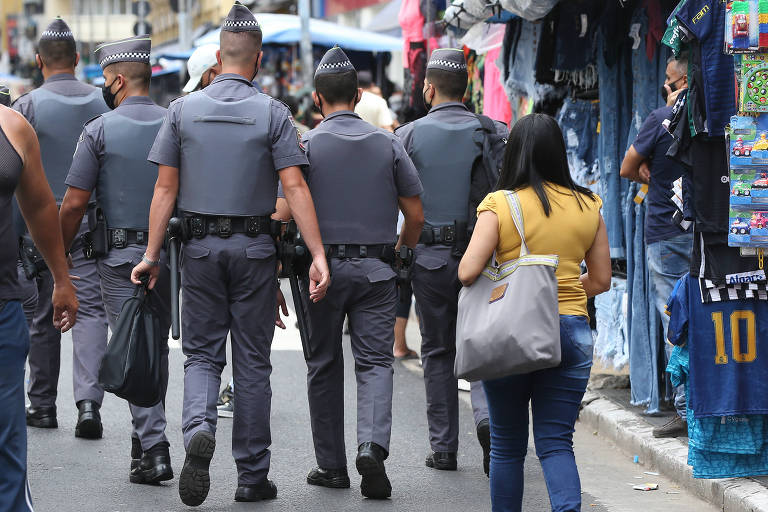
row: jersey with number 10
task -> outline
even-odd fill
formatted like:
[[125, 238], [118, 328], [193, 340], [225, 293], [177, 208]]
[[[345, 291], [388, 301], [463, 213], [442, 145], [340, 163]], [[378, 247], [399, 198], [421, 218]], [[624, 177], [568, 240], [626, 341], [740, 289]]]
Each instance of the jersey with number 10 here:
[[768, 302], [755, 300], [741, 300], [702, 304], [700, 285], [697, 279], [686, 274], [678, 283], [667, 306], [670, 319], [668, 338], [672, 343], [681, 344], [686, 341], [686, 330], [690, 356], [689, 405], [696, 417], [768, 414], [768, 316]]

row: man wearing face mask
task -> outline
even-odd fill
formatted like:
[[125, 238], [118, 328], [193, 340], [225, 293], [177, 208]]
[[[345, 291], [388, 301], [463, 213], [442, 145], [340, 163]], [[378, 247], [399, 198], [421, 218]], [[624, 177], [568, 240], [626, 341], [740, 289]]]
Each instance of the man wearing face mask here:
[[[108, 236], [106, 252], [96, 257], [102, 293], [110, 325], [113, 330], [124, 301], [134, 295], [136, 286], [130, 280], [131, 269], [142, 259], [148, 240], [149, 208], [158, 174], [157, 167], [145, 160], [167, 111], [148, 98], [151, 76], [149, 60], [151, 45], [150, 36], [139, 36], [104, 44], [96, 49], [96, 58], [103, 70], [105, 81], [103, 89], [106, 102], [113, 110], [93, 119], [84, 127], [66, 179], [67, 190], [60, 209], [60, 218], [65, 248], [73, 241], [91, 196], [95, 191], [96, 202], [105, 219]], [[155, 484], [173, 477], [169, 452], [169, 444], [165, 434], [166, 421], [163, 401], [153, 407], [145, 408], [129, 405], [133, 420], [130, 482], [142, 484]], [[164, 392], [168, 377], [168, 359], [167, 334], [170, 327], [170, 284], [166, 257], [162, 252], [159, 279], [149, 298], [166, 341], [162, 348], [161, 372]]]
[[[65, 180], [80, 133], [86, 121], [108, 110], [100, 90], [77, 80], [74, 75], [79, 58], [74, 37], [68, 26], [61, 18], [56, 18], [41, 35], [36, 61], [45, 80], [41, 87], [17, 99], [13, 107], [27, 119], [35, 130], [39, 139], [44, 171], [57, 203], [61, 204], [66, 189]], [[78, 236], [71, 248], [72, 274], [77, 276], [77, 296], [80, 303], [79, 321], [73, 332], [73, 377], [74, 397], [79, 412], [75, 435], [82, 438], [101, 438], [102, 425], [99, 411], [104, 392], [98, 382], [98, 372], [107, 341], [107, 321], [102, 301], [98, 272], [94, 261], [85, 259]], [[37, 299], [24, 302], [34, 306], [30, 331], [31, 339], [29, 355], [30, 372], [28, 390], [30, 405], [27, 411], [27, 425], [42, 428], [57, 428], [56, 401], [60, 362], [60, 334], [52, 325], [51, 291], [53, 284], [50, 272], [44, 270], [31, 277], [36, 286]], [[79, 236], [89, 230], [86, 220], [79, 227]], [[27, 279], [20, 264], [20, 279]]]
[[187, 68], [190, 78], [182, 90], [187, 93], [206, 88], [221, 72], [221, 66], [218, 62], [216, 54], [219, 50], [219, 45], [215, 44], [208, 44], [196, 48], [190, 57], [187, 64]]
[[[665, 311], [667, 301], [675, 284], [689, 269], [693, 238], [691, 229], [684, 231], [672, 219], [677, 208], [670, 198], [672, 183], [683, 175], [684, 169], [680, 164], [666, 156], [673, 139], [661, 123], [672, 116], [672, 107], [680, 94], [687, 88], [687, 56], [681, 55], [678, 59], [670, 58], [667, 65], [665, 82], [660, 93], [666, 100], [667, 106], [652, 111], [642, 126], [635, 141], [630, 147], [622, 163], [620, 173], [622, 177], [648, 185], [648, 191], [645, 199], [646, 205], [645, 233], [651, 290], [662, 324], [665, 338], [670, 318]], [[678, 414], [670, 422], [653, 430], [654, 437], [674, 437], [687, 435], [685, 391], [682, 386], [675, 390], [674, 404]], [[662, 339], [658, 343], [663, 343], [669, 358], [672, 346]]]
[[[425, 381], [431, 453], [426, 457], [426, 466], [440, 470], [456, 470], [459, 433], [459, 410], [457, 381], [454, 375], [456, 315], [461, 284], [458, 279], [458, 265], [468, 233], [470, 205], [476, 190], [475, 181], [486, 174], [474, 172], [483, 157], [487, 156], [494, 162], [496, 174], [500, 166], [508, 129], [504, 123], [493, 122], [499, 140], [490, 149], [492, 155], [484, 155], [483, 132], [480, 118], [468, 110], [462, 101], [468, 82], [467, 64], [462, 50], [446, 48], [433, 51], [427, 66], [423, 92], [424, 101], [429, 111], [427, 116], [399, 127], [396, 131], [418, 171], [424, 188], [423, 201], [425, 224], [417, 247], [413, 276], [413, 291], [421, 313], [422, 348], [421, 353]], [[489, 471], [490, 436], [487, 406], [481, 382], [473, 383], [471, 396], [477, 435], [483, 449], [485, 473]], [[479, 196], [479, 201], [496, 184], [494, 179]]]

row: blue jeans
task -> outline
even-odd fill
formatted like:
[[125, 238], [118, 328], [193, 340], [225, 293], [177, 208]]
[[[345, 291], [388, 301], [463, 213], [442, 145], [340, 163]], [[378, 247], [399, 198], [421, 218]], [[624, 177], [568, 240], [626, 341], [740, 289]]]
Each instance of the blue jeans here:
[[491, 454], [490, 487], [493, 512], [522, 511], [524, 480], [524, 462], [528, 446], [529, 401], [532, 405], [534, 440], [537, 455], [542, 466], [553, 512], [581, 511], [581, 487], [573, 450], [572, 438], [580, 404], [588, 382], [592, 364], [593, 344], [591, 331], [586, 317], [560, 315], [562, 361], [558, 367], [483, 382], [488, 402], [491, 430]]
[[[670, 297], [675, 284], [689, 270], [693, 239], [693, 233], [685, 233], [670, 239], [651, 243], [647, 245], [647, 258], [648, 264], [650, 293], [662, 321], [664, 342], [667, 363], [672, 354], [673, 346], [665, 341], [670, 318], [666, 313], [666, 305]], [[675, 390], [674, 404], [678, 413], [684, 420], [686, 417], [686, 397], [684, 387], [679, 385]]]
[[571, 176], [577, 184], [588, 187], [601, 196], [606, 196], [601, 188], [601, 183], [598, 156], [598, 139], [597, 128], [599, 120], [599, 106], [591, 101], [566, 99], [557, 118], [558, 123], [563, 133]]
[[24, 384], [25, 362], [29, 348], [29, 332], [20, 301], [9, 301], [4, 304], [0, 300], [0, 412], [0, 468], [0, 511], [20, 512], [32, 510], [27, 480], [27, 439], [25, 417]]

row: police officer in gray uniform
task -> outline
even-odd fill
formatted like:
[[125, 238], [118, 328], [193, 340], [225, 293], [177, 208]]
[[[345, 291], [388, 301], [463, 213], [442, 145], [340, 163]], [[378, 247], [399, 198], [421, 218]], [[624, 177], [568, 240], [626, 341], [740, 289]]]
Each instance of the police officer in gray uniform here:
[[[96, 58], [103, 70], [105, 80], [104, 97], [112, 111], [101, 115], [87, 124], [82, 132], [66, 181], [68, 188], [60, 209], [60, 215], [65, 247], [74, 239], [92, 193], [96, 192], [96, 204], [103, 214], [108, 232], [108, 253], [97, 258], [102, 294], [110, 325], [113, 331], [124, 302], [134, 294], [136, 287], [130, 280], [132, 268], [140, 262], [148, 240], [150, 204], [158, 174], [157, 166], [145, 160], [167, 111], [148, 98], [151, 76], [150, 58], [151, 44], [149, 36], [139, 36], [102, 45], [96, 49]], [[165, 435], [166, 420], [163, 401], [153, 407], [145, 408], [129, 405], [133, 420], [131, 483], [152, 484], [173, 478], [168, 441]], [[162, 351], [161, 373], [164, 397], [168, 376], [168, 355], [167, 336], [170, 326], [170, 289], [167, 259], [161, 251], [159, 280], [148, 297], [159, 323], [159, 331], [166, 336]]]
[[[40, 144], [44, 169], [58, 205], [62, 201], [66, 187], [64, 183], [80, 133], [86, 121], [108, 110], [99, 89], [79, 82], [74, 76], [74, 70], [79, 60], [73, 35], [66, 23], [57, 17], [41, 35], [36, 61], [46, 81], [41, 87], [17, 99], [13, 107], [27, 119], [36, 131]], [[79, 321], [73, 331], [73, 378], [74, 396], [79, 412], [75, 435], [84, 438], [101, 438], [102, 426], [99, 411], [104, 392], [98, 382], [98, 371], [107, 341], [107, 324], [95, 262], [84, 258], [78, 241], [72, 247], [73, 275], [77, 276], [77, 296], [80, 303]], [[27, 412], [27, 425], [45, 428], [57, 428], [56, 402], [60, 363], [60, 333], [52, 327], [51, 291], [53, 283], [50, 273], [45, 271], [36, 278], [37, 300], [30, 331], [31, 341], [29, 356], [30, 372], [28, 390], [30, 406]], [[89, 229], [85, 220], [80, 229], [81, 234]]]
[[216, 404], [222, 370], [226, 363], [226, 338], [231, 334], [235, 401], [232, 450], [239, 473], [235, 501], [254, 501], [276, 498], [277, 488], [268, 478], [270, 458], [270, 348], [274, 332], [277, 301], [277, 264], [275, 243], [270, 236], [270, 214], [274, 211], [279, 179], [313, 259], [310, 271], [312, 300], [320, 300], [331, 282], [312, 201], [300, 168], [308, 164], [286, 106], [257, 91], [252, 82], [261, 62], [261, 29], [249, 9], [236, 2], [222, 25], [219, 55], [223, 72], [206, 88], [173, 101], [147, 159], [159, 165], [158, 178], [150, 212], [149, 243], [142, 262], [133, 269], [132, 280], [138, 284], [141, 274], [150, 274], [150, 287], [157, 282], [160, 257], [166, 226], [176, 204], [185, 220], [189, 238], [182, 248], [182, 349], [186, 356], [182, 421], [186, 456], [179, 480], [179, 495], [185, 504], [196, 507], [206, 499], [210, 485], [209, 466], [214, 451], [217, 416]]
[[[422, 344], [421, 354], [427, 397], [427, 414], [432, 452], [426, 459], [426, 466], [442, 470], [456, 470], [459, 430], [457, 381], [453, 371], [455, 356], [455, 333], [458, 297], [461, 287], [457, 272], [461, 253], [454, 247], [456, 240], [467, 234], [456, 232], [472, 213], [468, 212], [474, 167], [483, 154], [481, 124], [476, 115], [470, 112], [462, 102], [468, 79], [466, 63], [462, 49], [436, 49], [428, 62], [423, 94], [425, 102], [430, 109], [427, 116], [401, 127], [396, 131], [419, 172], [424, 188], [422, 198], [426, 223], [416, 253], [413, 281], [414, 294], [420, 309]], [[484, 470], [488, 474], [490, 440], [487, 406], [480, 383], [473, 383], [471, 396], [478, 436], [484, 452]], [[495, 147], [493, 162], [502, 162], [503, 146]], [[496, 122], [497, 133], [505, 138], [508, 132], [506, 125]]]
[[362, 476], [361, 493], [368, 498], [385, 499], [392, 494], [383, 461], [388, 457], [392, 418], [394, 320], [397, 299], [396, 274], [392, 268], [399, 205], [406, 218], [401, 243], [414, 248], [424, 223], [420, 197], [422, 189], [418, 174], [399, 139], [385, 130], [374, 128], [353, 112], [362, 92], [358, 87], [357, 72], [343, 51], [337, 46], [326, 53], [316, 70], [314, 100], [325, 119], [302, 138], [310, 164], [306, 172], [307, 182], [315, 202], [320, 230], [331, 264], [334, 282], [325, 301], [307, 305], [311, 353], [308, 362], [308, 393], [317, 467], [306, 477], [309, 484], [335, 488], [349, 488], [344, 435], [344, 372], [342, 337], [344, 318], [348, 316], [357, 380], [357, 470]]

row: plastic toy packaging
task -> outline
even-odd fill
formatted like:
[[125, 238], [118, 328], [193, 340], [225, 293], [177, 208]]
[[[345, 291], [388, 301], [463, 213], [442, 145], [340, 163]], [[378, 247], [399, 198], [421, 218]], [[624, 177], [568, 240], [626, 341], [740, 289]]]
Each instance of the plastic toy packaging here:
[[733, 0], [726, 9], [725, 46], [726, 53], [747, 53], [764, 49], [768, 50], [768, 0]]
[[749, 116], [733, 116], [727, 130], [728, 136], [731, 190], [730, 195], [729, 245], [741, 247], [768, 247], [768, 116], [753, 117]]

